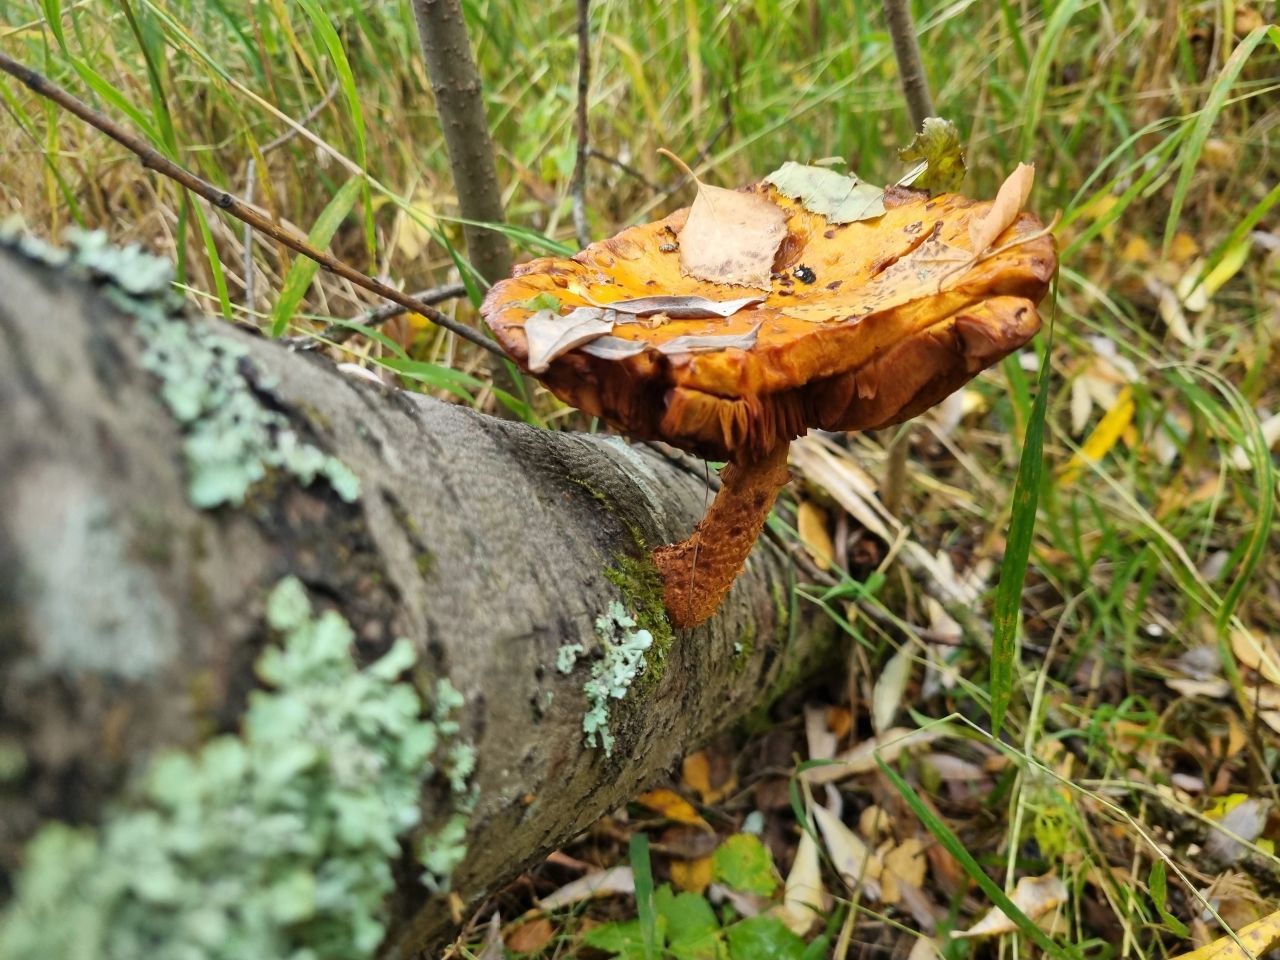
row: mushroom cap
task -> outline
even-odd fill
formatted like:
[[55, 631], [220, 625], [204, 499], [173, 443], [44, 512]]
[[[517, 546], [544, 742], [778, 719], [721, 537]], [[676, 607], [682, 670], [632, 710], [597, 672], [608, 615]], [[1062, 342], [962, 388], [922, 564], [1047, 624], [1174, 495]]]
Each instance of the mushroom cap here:
[[[527, 371], [528, 344], [523, 325], [536, 312], [527, 302], [543, 293], [557, 297], [563, 310], [655, 295], [698, 296], [721, 302], [757, 294], [765, 299], [722, 319], [675, 319], [615, 325], [613, 336], [657, 346], [677, 337], [758, 333], [752, 347], [669, 355], [652, 348], [623, 359], [602, 359], [576, 348], [556, 357], [538, 377], [558, 398], [640, 440], [661, 440], [714, 460], [754, 459], [812, 427], [831, 431], [877, 429], [907, 420], [932, 406], [1033, 337], [1041, 325], [1035, 306], [1044, 297], [1057, 263], [1053, 241], [1036, 217], [1024, 211], [993, 243], [994, 252], [968, 266], [936, 263], [926, 278], [916, 258], [892, 268], [911, 253], [968, 251], [970, 225], [992, 206], [954, 194], [935, 196], [891, 188], [885, 195], [886, 212], [876, 219], [835, 225], [763, 182], [746, 187], [784, 209], [788, 232], [776, 254], [770, 292], [684, 277], [675, 247], [689, 212], [687, 208], [591, 245], [573, 257], [535, 258], [490, 290], [480, 310], [504, 350]], [[1025, 236], [1027, 242], [999, 250]]]

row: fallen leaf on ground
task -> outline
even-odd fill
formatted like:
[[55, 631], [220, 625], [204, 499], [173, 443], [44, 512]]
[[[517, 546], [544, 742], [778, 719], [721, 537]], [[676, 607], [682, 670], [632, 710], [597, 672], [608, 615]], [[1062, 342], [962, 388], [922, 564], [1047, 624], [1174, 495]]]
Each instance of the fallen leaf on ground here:
[[988, 213], [981, 219], [970, 224], [971, 253], [977, 257], [985, 252], [1005, 230], [1012, 225], [1025, 205], [1033, 186], [1035, 167], [1021, 162], [1003, 183]]
[[888, 729], [892, 723], [900, 708], [907, 684], [910, 679], [913, 662], [911, 644], [907, 643], [898, 649], [885, 665], [874, 686], [872, 698], [872, 719], [873, 729], [879, 734]]
[[1237, 931], [1236, 935], [1240, 942], [1228, 935], [1186, 954], [1181, 955], [1173, 960], [1255, 960], [1280, 944], [1280, 910]]
[[679, 233], [681, 270], [687, 276], [711, 282], [770, 290], [774, 257], [786, 234], [786, 215], [778, 206], [757, 194], [716, 187], [702, 183], [681, 160], [665, 149], [658, 151], [673, 160], [696, 182], [698, 191], [685, 224]]
[[833, 865], [853, 891], [865, 891], [872, 900], [879, 900], [881, 895], [880, 876], [883, 867], [879, 860], [859, 838], [832, 812], [821, 806], [815, 805], [811, 811], [821, 833]]
[[1228, 866], [1241, 858], [1245, 852], [1245, 843], [1251, 843], [1259, 837], [1268, 820], [1269, 804], [1257, 797], [1249, 797], [1231, 808], [1219, 821], [1220, 829], [1213, 830], [1204, 846], [1203, 853], [1206, 858], [1222, 866]]
[[617, 866], [586, 875], [566, 884], [539, 901], [539, 907], [546, 911], [553, 911], [598, 896], [633, 894], [636, 888], [631, 866]]
[[523, 325], [528, 341], [528, 367], [531, 372], [538, 373], [545, 372], [553, 360], [576, 347], [610, 333], [613, 328], [613, 320], [606, 319], [604, 310], [592, 307], [581, 307], [562, 317], [551, 310], [541, 310], [532, 315]]
[[682, 823], [709, 828], [707, 823], [690, 803], [674, 791], [667, 789], [658, 789], [641, 794], [635, 798], [635, 802], [671, 820]]
[[937, 941], [928, 937], [920, 936], [916, 940], [906, 960], [940, 960], [942, 952]]
[[893, 763], [904, 750], [910, 747], [926, 745], [944, 734], [938, 729], [913, 729], [894, 727], [870, 740], [864, 741], [850, 750], [838, 755], [833, 763], [816, 766], [804, 770], [800, 775], [801, 779], [814, 784], [828, 783], [877, 769], [877, 754], [887, 763]]
[[905, 885], [918, 889], [922, 887], [925, 879], [927, 864], [924, 853], [924, 845], [918, 838], [910, 837], [880, 854], [884, 867], [882, 874], [883, 901], [887, 904], [895, 904], [902, 898], [900, 886]]
[[768, 897], [777, 888], [778, 881], [771, 855], [759, 838], [750, 834], [741, 833], [728, 837], [713, 854], [713, 879], [736, 891], [759, 894]]
[[885, 214], [884, 189], [860, 181], [856, 176], [842, 174], [824, 167], [805, 165], [788, 160], [782, 166], [765, 177], [782, 195], [797, 200], [809, 211], [822, 215], [831, 223], [837, 225], [875, 218]]
[[[1038, 920], [1067, 901], [1069, 894], [1064, 883], [1056, 873], [1050, 873], [1040, 877], [1022, 877], [1017, 883], [1010, 899], [1029, 919]], [[1020, 928], [999, 907], [993, 907], [975, 924], [967, 930], [952, 932], [954, 938], [967, 937], [971, 938], [991, 936], [1013, 932]]]
[[720, 749], [702, 749], [684, 759], [682, 766], [682, 777], [684, 784], [697, 793], [705, 805], [715, 805], [738, 788], [738, 780], [733, 768], [733, 758]]
[[1068, 488], [1076, 482], [1088, 464], [1099, 462], [1112, 449], [1132, 423], [1135, 411], [1135, 404], [1131, 389], [1126, 386], [1120, 393], [1114, 406], [1109, 409], [1081, 447], [1080, 451], [1073, 455], [1059, 477], [1057, 485], [1061, 488]]
[[775, 911], [784, 924], [796, 934], [805, 936], [824, 916], [826, 895], [822, 882], [818, 846], [809, 831], [805, 830], [801, 834], [793, 863], [785, 882], [784, 901]]
[[1245, 628], [1234, 628], [1231, 632], [1231, 646], [1239, 664], [1258, 673], [1271, 684], [1280, 684], [1280, 653], [1277, 649], [1275, 643], [1268, 638]]
[[508, 949], [518, 953], [536, 953], [544, 949], [553, 937], [555, 932], [550, 920], [544, 917], [536, 917], [511, 930], [506, 936], [505, 943]]
[[669, 866], [672, 882], [678, 890], [701, 894], [706, 890], [712, 879], [713, 873], [713, 861], [711, 857], [703, 857], [692, 860], [672, 860]]
[[900, 522], [885, 511], [876, 493], [876, 484], [847, 451], [814, 434], [810, 434], [792, 442], [789, 452], [790, 463], [801, 471], [809, 482], [826, 491], [844, 511], [869, 531], [887, 542], [893, 542], [895, 535], [890, 531], [900, 529]]
[[807, 500], [801, 502], [797, 510], [797, 527], [800, 540], [818, 568], [825, 571], [830, 569], [834, 562], [834, 546], [827, 528], [827, 516], [821, 508]]
[[1195, 312], [1203, 311], [1208, 305], [1213, 296], [1242, 268], [1247, 261], [1252, 245], [1249, 236], [1244, 236], [1226, 251], [1218, 264], [1201, 279], [1206, 263], [1203, 259], [1198, 259], [1192, 263], [1177, 285], [1177, 295], [1186, 309]]
[[953, 192], [959, 189], [966, 175], [966, 164], [958, 129], [953, 122], [937, 117], [925, 118], [919, 131], [908, 146], [898, 151], [899, 158], [906, 162], [923, 162], [926, 166], [922, 173], [913, 178], [910, 185], [933, 193]]
[[486, 928], [486, 935], [482, 949], [476, 960], [505, 960], [505, 951], [501, 931], [501, 918], [499, 913], [495, 910]]

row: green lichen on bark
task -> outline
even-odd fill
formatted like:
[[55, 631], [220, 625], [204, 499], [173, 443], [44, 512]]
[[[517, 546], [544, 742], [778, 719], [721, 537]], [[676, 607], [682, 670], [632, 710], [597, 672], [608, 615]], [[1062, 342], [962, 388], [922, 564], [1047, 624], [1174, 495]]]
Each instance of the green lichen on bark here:
[[359, 480], [343, 462], [301, 438], [283, 413], [265, 406], [259, 394], [275, 386], [263, 377], [250, 381], [244, 345], [215, 333], [209, 325], [189, 321], [182, 316], [182, 302], [171, 286], [171, 264], [134, 246], [121, 248], [111, 244], [104, 233], [68, 231], [70, 250], [59, 250], [27, 235], [18, 224], [8, 221], [0, 227], [0, 246], [9, 246], [31, 259], [80, 274], [106, 284], [105, 295], [133, 318], [143, 346], [141, 365], [159, 379], [162, 400], [183, 429], [190, 501], [199, 508], [243, 503], [251, 488], [273, 471], [283, 472], [306, 484], [323, 477], [343, 500], [353, 502], [359, 495]]
[[391, 865], [400, 856], [402, 839], [421, 828], [420, 798], [425, 782], [436, 777], [455, 803], [440, 829], [424, 832], [415, 840], [427, 887], [441, 889], [463, 854], [467, 819], [474, 799], [468, 781], [475, 759], [452, 717], [463, 700], [446, 681], [438, 681], [429, 710], [412, 685], [399, 679], [414, 665], [415, 651], [402, 638], [377, 662], [359, 670], [352, 657], [353, 631], [336, 611], [314, 615], [301, 583], [288, 578], [270, 596], [266, 618], [284, 639], [264, 652], [256, 667], [269, 688], [252, 694], [240, 736], [219, 736], [192, 754], [169, 752], [152, 761], [132, 803], [108, 812], [96, 830], [48, 824], [30, 841], [12, 905], [0, 918], [0, 955], [7, 960], [244, 960], [342, 960], [373, 956], [386, 931], [385, 901], [395, 886]]

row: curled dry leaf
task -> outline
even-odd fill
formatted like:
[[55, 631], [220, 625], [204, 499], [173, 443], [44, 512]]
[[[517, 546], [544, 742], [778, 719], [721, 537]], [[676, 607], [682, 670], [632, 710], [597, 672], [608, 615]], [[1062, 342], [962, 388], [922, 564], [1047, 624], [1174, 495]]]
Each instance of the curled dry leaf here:
[[713, 283], [771, 289], [771, 275], [775, 256], [787, 232], [785, 215], [780, 208], [754, 192], [730, 190], [702, 183], [684, 163], [668, 151], [659, 150], [679, 165], [697, 184], [698, 191], [683, 228], [679, 231], [681, 272], [686, 276]]
[[564, 317], [551, 310], [541, 310], [533, 314], [524, 325], [527, 342], [527, 367], [533, 373], [545, 373], [552, 361], [578, 346], [610, 333], [613, 328], [613, 322], [605, 317], [605, 310], [589, 307], [576, 309]]
[[684, 296], [668, 296], [664, 295], [625, 299], [596, 305], [639, 317], [664, 314], [674, 319], [726, 318], [746, 308], [763, 302], [765, 297], [756, 296], [720, 301], [694, 295]]
[[631, 894], [635, 893], [635, 881], [631, 866], [618, 866], [586, 875], [566, 884], [539, 901], [539, 908], [549, 912], [599, 896]]
[[[1068, 898], [1067, 888], [1059, 876], [1052, 872], [1040, 877], [1022, 877], [1017, 883], [1010, 899], [1029, 919], [1038, 920], [1065, 903]], [[953, 932], [951, 936], [973, 938], [999, 935], [1016, 931], [1018, 926], [998, 908], [993, 907], [975, 924], [967, 930]]]
[[837, 871], [854, 892], [865, 891], [872, 900], [879, 900], [881, 896], [880, 878], [883, 866], [878, 856], [873, 852], [832, 812], [821, 806], [815, 805], [811, 811], [822, 835], [829, 856]]
[[972, 222], [970, 226], [971, 251], [975, 255], [980, 255], [995, 243], [997, 238], [1014, 223], [1029, 198], [1034, 181], [1034, 165], [1020, 163], [1003, 183], [990, 209], [982, 219]]
[[613, 361], [622, 360], [638, 355], [648, 349], [648, 345], [644, 341], [629, 340], [609, 335], [603, 335], [579, 346], [581, 352], [600, 359]]
[[669, 356], [723, 351], [731, 349], [749, 350], [755, 345], [761, 324], [758, 323], [745, 333], [716, 335], [687, 335], [658, 343], [656, 349], [661, 353]]
[[800, 540], [819, 570], [828, 570], [833, 566], [835, 550], [828, 528], [828, 520], [825, 512], [810, 501], [802, 501], [797, 510], [797, 527]]
[[826, 909], [826, 893], [822, 882], [818, 846], [808, 829], [801, 832], [794, 860], [785, 882], [784, 902], [775, 909], [776, 914], [788, 928], [798, 935], [805, 936], [821, 921]]
[[865, 741], [837, 756], [834, 763], [808, 768], [799, 774], [801, 779], [814, 784], [829, 783], [877, 769], [877, 755], [891, 765], [903, 751], [909, 748], [926, 745], [944, 735], [937, 729], [912, 729], [896, 727], [886, 730], [871, 740]]

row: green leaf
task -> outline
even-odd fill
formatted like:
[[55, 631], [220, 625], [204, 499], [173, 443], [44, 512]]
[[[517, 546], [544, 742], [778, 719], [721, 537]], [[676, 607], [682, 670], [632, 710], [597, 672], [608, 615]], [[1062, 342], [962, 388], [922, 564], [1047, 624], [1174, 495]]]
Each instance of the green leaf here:
[[782, 195], [799, 201], [807, 210], [824, 216], [834, 225], [876, 218], [884, 214], [883, 189], [860, 182], [856, 176], [842, 174], [823, 167], [804, 165], [788, 161], [765, 178], [766, 182], [773, 184]]
[[727, 927], [726, 932], [731, 960], [760, 960], [765, 957], [771, 960], [802, 960], [805, 952], [805, 942], [785, 926], [780, 919], [768, 914], [761, 914]]
[[[1026, 429], [1021, 459], [1013, 493], [1013, 505], [1007, 544], [992, 613], [991, 702], [992, 736], [998, 735], [1012, 697], [1017, 656], [1018, 624], [1020, 605], [1037, 513], [1043, 467], [1043, 436], [1051, 371], [1050, 359], [1053, 345], [1053, 324], [1052, 319], [1038, 381], [1038, 391]], [[1053, 293], [1056, 302], [1056, 280]]]
[[737, 834], [728, 838], [718, 847], [713, 856], [713, 878], [736, 890], [760, 894], [766, 896], [771, 895], [778, 885], [778, 881], [770, 854], [758, 837], [748, 834]]
[[716, 960], [720, 955], [720, 927], [712, 907], [702, 896], [688, 892], [675, 894], [669, 885], [664, 885], [655, 892], [654, 905], [659, 920], [664, 922], [669, 953], [681, 960]]
[[916, 177], [912, 183], [914, 187], [934, 193], [952, 192], [958, 190], [963, 182], [967, 171], [965, 159], [958, 129], [953, 122], [937, 117], [925, 118], [920, 130], [909, 145], [899, 151], [899, 157], [905, 162], [924, 162], [926, 167], [923, 173]]
[[582, 943], [587, 946], [612, 953], [624, 960], [642, 960], [646, 957], [643, 938], [638, 920], [606, 923], [588, 930], [582, 937]]
[[1180, 937], [1189, 937], [1189, 932], [1187, 926], [1169, 912], [1166, 905], [1167, 897], [1166, 866], [1163, 860], [1157, 859], [1153, 864], [1149, 875], [1148, 888], [1151, 898], [1161, 918], [1171, 931]]
[[[272, 312], [270, 332], [272, 337], [278, 337], [283, 334], [319, 268], [319, 264], [309, 258], [299, 255], [292, 262], [279, 298]], [[308, 243], [320, 249], [327, 248], [338, 228], [349, 213], [362, 187], [363, 178], [353, 177], [334, 196], [319, 215], [308, 236]]]

